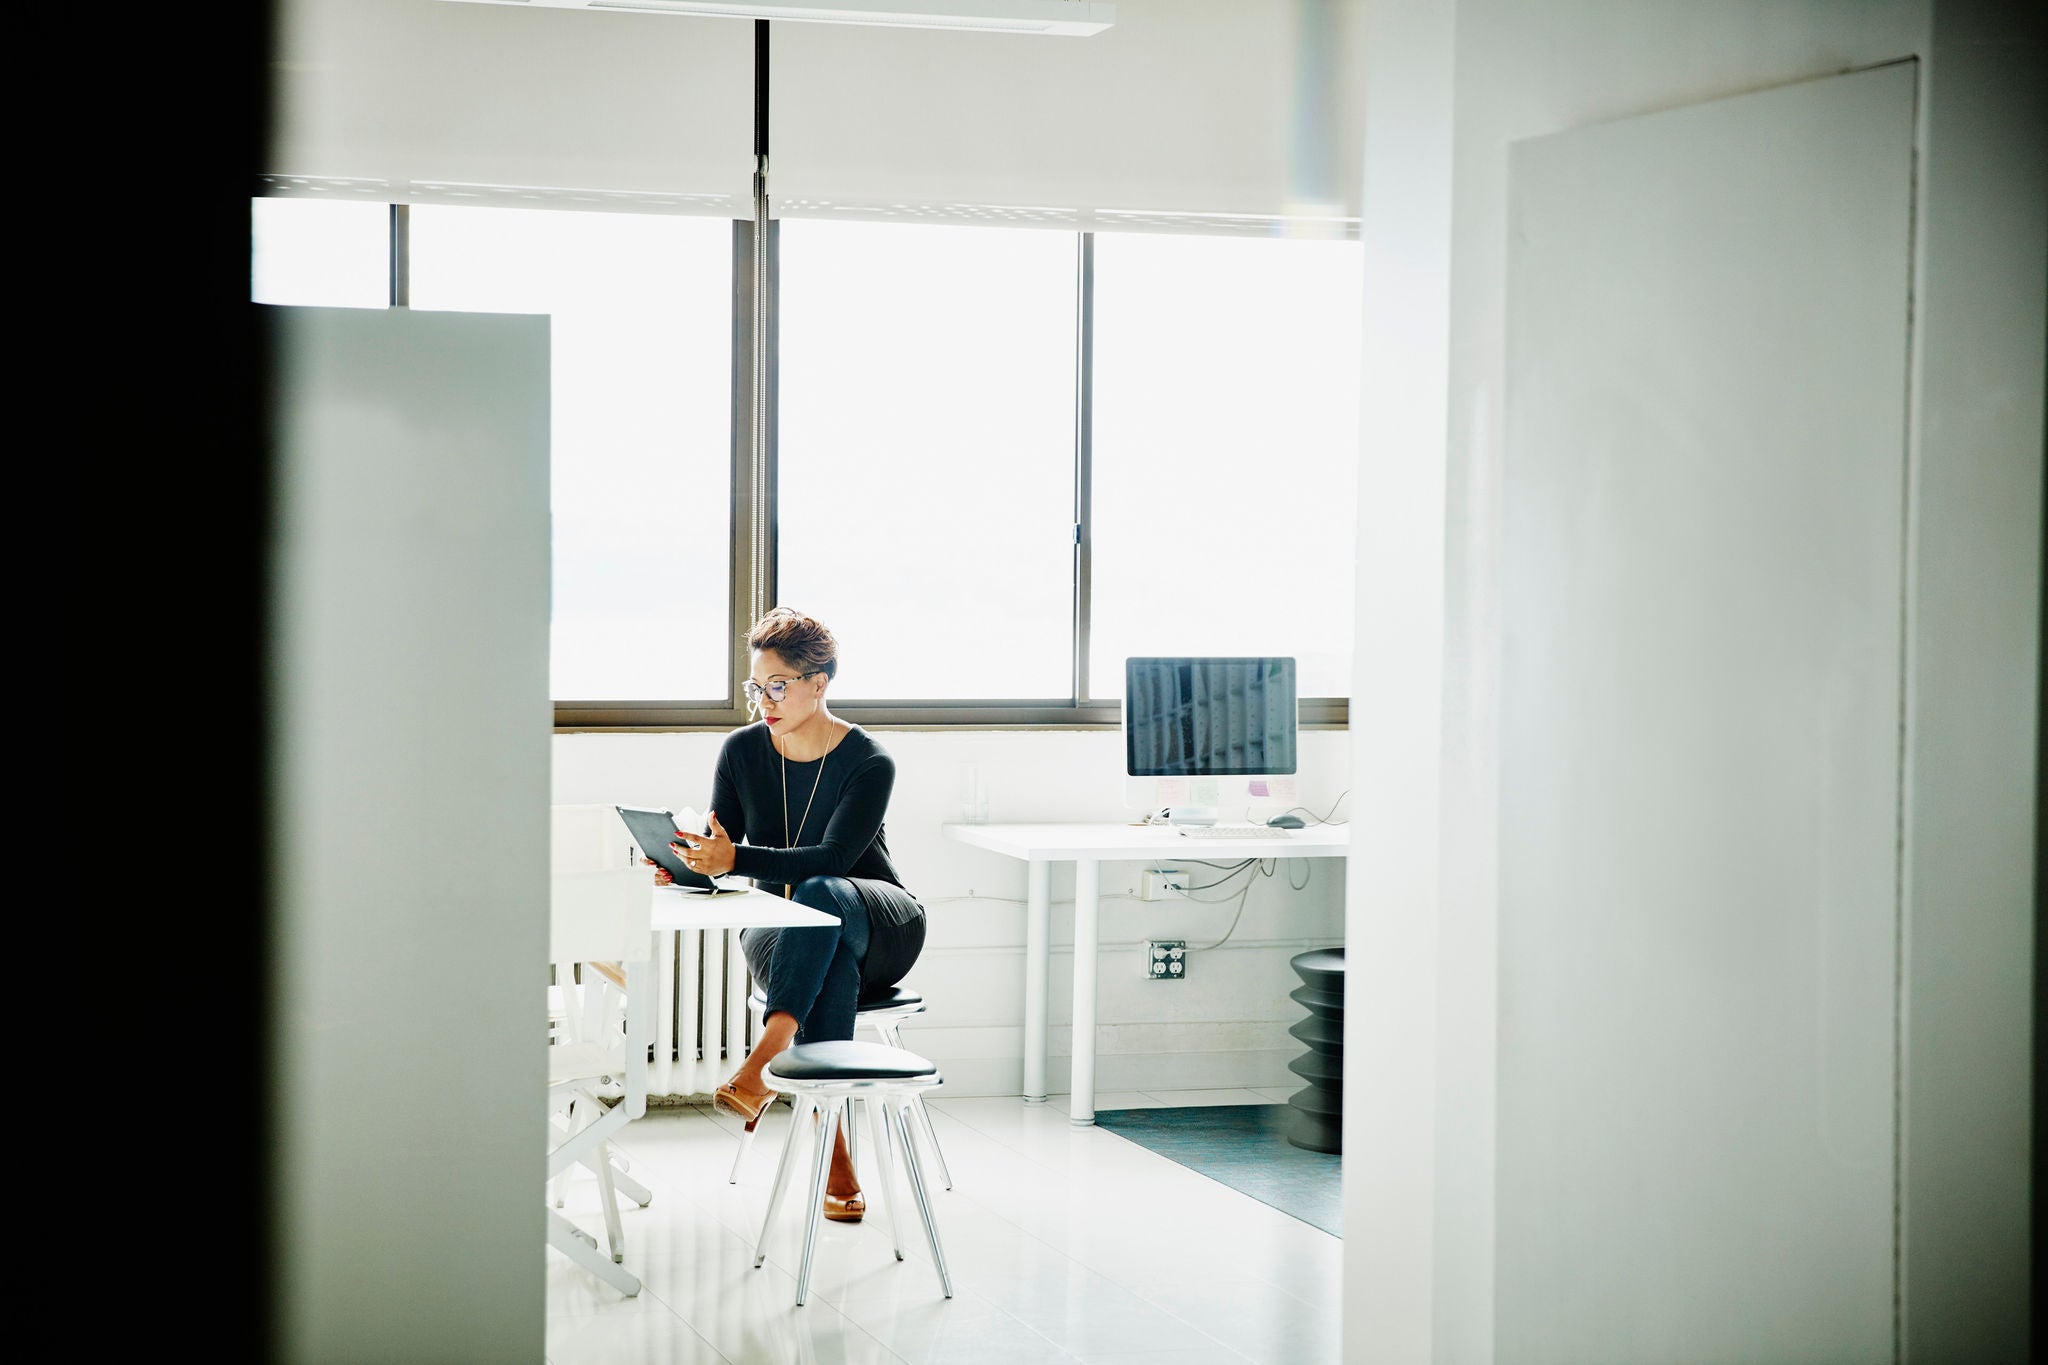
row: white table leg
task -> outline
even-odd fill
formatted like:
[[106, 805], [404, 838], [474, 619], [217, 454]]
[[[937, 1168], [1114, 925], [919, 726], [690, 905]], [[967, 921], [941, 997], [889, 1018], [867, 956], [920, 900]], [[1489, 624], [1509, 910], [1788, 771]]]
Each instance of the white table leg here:
[[1095, 1033], [1096, 1029], [1099, 863], [1092, 859], [1078, 859], [1075, 864], [1075, 912], [1072, 1022], [1073, 1026], [1070, 1122], [1076, 1126], [1092, 1126], [1095, 1121]]
[[1027, 863], [1027, 911], [1023, 1013], [1023, 1093], [1026, 1103], [1043, 1103], [1047, 1095], [1046, 1060], [1047, 1056], [1050, 914], [1050, 865], [1039, 860]]

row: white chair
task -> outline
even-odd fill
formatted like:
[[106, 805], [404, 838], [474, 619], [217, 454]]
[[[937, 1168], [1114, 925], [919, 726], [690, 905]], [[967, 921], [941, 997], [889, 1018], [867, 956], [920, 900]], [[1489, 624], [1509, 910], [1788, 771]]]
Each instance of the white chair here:
[[[652, 870], [643, 868], [629, 832], [612, 804], [568, 804], [551, 806], [551, 868], [556, 874], [642, 867], [651, 880]], [[617, 964], [598, 964], [581, 973], [582, 982], [560, 982], [549, 986], [549, 1037], [574, 1042], [598, 1037], [604, 1030], [623, 1026], [623, 973]], [[613, 1152], [611, 1179], [614, 1192], [645, 1208], [652, 1200], [652, 1192], [629, 1175], [626, 1161]], [[551, 1203], [558, 1209], [566, 1206], [568, 1170], [554, 1180]], [[605, 1099], [618, 1098], [617, 1086], [605, 1088]], [[580, 1163], [596, 1174], [592, 1159]]]
[[[872, 1029], [882, 1044], [901, 1049], [900, 1027], [903, 1020], [925, 1012], [926, 1004], [920, 993], [899, 985], [858, 1001], [854, 1027]], [[946, 1189], [953, 1189], [951, 1175], [919, 1089], [909, 1093], [909, 1105], [930, 1147]], [[734, 1185], [755, 1136], [753, 1127], [742, 1130], [740, 1142], [727, 1181]], [[748, 1004], [756, 1031], [764, 1024], [766, 998], [757, 986], [750, 994]], [[849, 1157], [857, 1155], [856, 1128], [849, 1122], [847, 1128]]]
[[[617, 998], [623, 1009], [599, 1008], [589, 1028], [558, 1030], [549, 1045], [548, 1243], [628, 1296], [639, 1293], [640, 1280], [622, 1267], [624, 1242], [618, 1199], [621, 1175], [611, 1144], [622, 1128], [645, 1113], [649, 1053], [652, 1037], [652, 870], [639, 867], [553, 873], [551, 880], [550, 956], [558, 992], [566, 995], [565, 1020], [593, 1019], [581, 1006], [594, 995]], [[577, 1165], [587, 1167], [597, 1176], [609, 1242], [609, 1257], [556, 1206], [561, 1176]]]
[[[764, 1078], [773, 1089], [792, 1096], [792, 1117], [769, 1197], [754, 1264], [758, 1269], [766, 1259], [766, 1243], [805, 1128], [813, 1129], [812, 1169], [795, 1303], [804, 1305], [822, 1217], [822, 1204], [836, 1131], [849, 1114], [852, 1100], [860, 1099], [867, 1114], [897, 1261], [904, 1260], [891, 1148], [900, 1150], [945, 1297], [952, 1298], [953, 1291], [924, 1179], [910, 1107], [912, 1098], [943, 1081], [933, 1062], [901, 1048], [870, 1042], [848, 1040], [800, 1044], [785, 1050], [764, 1069]], [[818, 1117], [815, 1123], [804, 1122], [811, 1113]]]

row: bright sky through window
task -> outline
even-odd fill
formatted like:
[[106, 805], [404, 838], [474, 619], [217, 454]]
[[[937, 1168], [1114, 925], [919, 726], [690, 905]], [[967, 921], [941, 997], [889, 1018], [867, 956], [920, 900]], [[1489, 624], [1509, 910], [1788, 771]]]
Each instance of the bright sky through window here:
[[838, 694], [850, 698], [1028, 699], [1068, 697], [1071, 688], [1076, 237], [1059, 231], [794, 220], [782, 223], [780, 308], [780, 598], [827, 621], [845, 648]]
[[419, 206], [411, 211], [412, 306], [423, 309], [545, 313], [551, 317], [553, 588], [550, 683], [556, 700], [714, 700], [728, 692], [730, 531], [731, 224], [725, 220], [673, 216]]
[[1346, 696], [1351, 671], [1362, 276], [1361, 247], [1354, 241], [1099, 233], [1095, 240], [1092, 605], [1089, 686], [1094, 698], [1120, 696], [1126, 657], [1180, 655], [1291, 655], [1297, 659], [1300, 696]]
[[390, 299], [389, 258], [390, 206], [380, 203], [269, 197], [252, 199], [251, 242], [251, 298], [260, 303], [311, 306], [387, 307]]

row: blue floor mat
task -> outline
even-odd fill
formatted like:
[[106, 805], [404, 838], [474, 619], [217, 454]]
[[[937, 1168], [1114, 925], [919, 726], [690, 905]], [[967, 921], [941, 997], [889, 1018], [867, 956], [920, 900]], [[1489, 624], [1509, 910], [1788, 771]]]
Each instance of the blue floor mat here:
[[1300, 1149], [1286, 1140], [1291, 1107], [1282, 1104], [1104, 1110], [1096, 1114], [1097, 1125], [1184, 1166], [1341, 1238], [1341, 1156]]

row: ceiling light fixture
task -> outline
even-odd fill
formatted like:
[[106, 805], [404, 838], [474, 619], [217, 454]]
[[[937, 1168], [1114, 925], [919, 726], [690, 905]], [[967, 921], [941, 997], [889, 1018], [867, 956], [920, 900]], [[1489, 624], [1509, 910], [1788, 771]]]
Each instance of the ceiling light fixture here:
[[781, 0], [464, 0], [469, 3], [519, 4], [529, 8], [554, 8], [675, 14], [687, 16], [925, 28], [1061, 36], [1089, 36], [1113, 26], [1115, 5], [1087, 0], [809, 0], [805, 3], [786, 3]]

